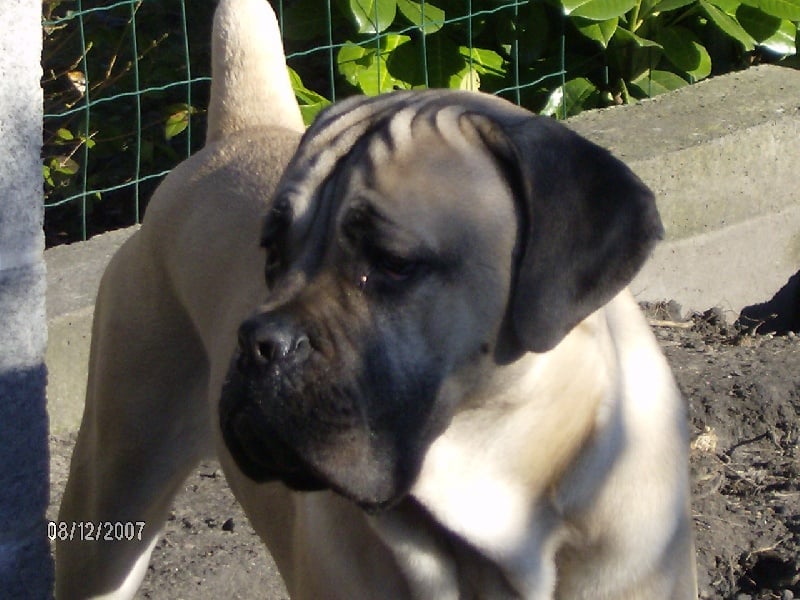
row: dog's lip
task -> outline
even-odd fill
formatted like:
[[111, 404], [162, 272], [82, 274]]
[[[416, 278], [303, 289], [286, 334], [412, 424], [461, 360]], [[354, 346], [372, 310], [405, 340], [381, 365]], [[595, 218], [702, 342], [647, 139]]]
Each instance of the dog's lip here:
[[355, 497], [352, 492], [327, 480], [310, 465], [289, 445], [260, 428], [246, 409], [240, 409], [227, 414], [222, 424], [223, 438], [227, 447], [237, 466], [247, 477], [258, 483], [280, 481], [292, 490], [299, 492], [313, 492], [330, 490], [352, 501], [360, 508], [370, 514], [378, 514], [390, 509], [403, 499], [406, 493], [380, 500]]
[[259, 421], [245, 408], [229, 412], [221, 424], [225, 443], [240, 470], [249, 478], [260, 483], [279, 480], [295, 491], [320, 491], [331, 487], [308, 466], [300, 455], [275, 435], [259, 426]]

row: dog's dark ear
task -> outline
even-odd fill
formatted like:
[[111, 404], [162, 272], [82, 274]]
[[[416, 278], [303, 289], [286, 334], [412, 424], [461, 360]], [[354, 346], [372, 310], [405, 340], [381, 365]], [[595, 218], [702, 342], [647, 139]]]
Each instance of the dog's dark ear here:
[[485, 141], [508, 171], [518, 199], [521, 225], [515, 284], [509, 306], [509, 326], [525, 349], [539, 353], [553, 348], [575, 325], [615, 296], [636, 274], [663, 233], [653, 194], [630, 169], [608, 152], [549, 118], [528, 116], [525, 120], [517, 118], [496, 122], [490, 130], [479, 126]]

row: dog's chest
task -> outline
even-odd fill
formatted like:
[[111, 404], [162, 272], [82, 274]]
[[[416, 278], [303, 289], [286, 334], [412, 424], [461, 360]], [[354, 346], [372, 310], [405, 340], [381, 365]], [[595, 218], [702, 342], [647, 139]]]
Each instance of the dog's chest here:
[[374, 529], [395, 557], [399, 569], [406, 580], [413, 598], [436, 598], [442, 600], [458, 600], [488, 598], [503, 600], [517, 599], [521, 597], [513, 588], [499, 566], [475, 548], [437, 522], [427, 511], [413, 500], [406, 500], [396, 509], [387, 514], [371, 519]]

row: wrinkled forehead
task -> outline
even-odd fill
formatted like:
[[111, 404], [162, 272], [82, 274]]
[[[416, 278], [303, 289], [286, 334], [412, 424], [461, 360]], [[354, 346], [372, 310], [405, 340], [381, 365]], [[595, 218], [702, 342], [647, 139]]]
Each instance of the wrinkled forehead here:
[[[398, 93], [372, 98], [359, 97], [341, 102], [322, 114], [306, 133], [278, 188], [276, 200], [290, 210], [294, 228], [306, 229], [319, 219], [329, 219], [347, 192], [371, 190], [379, 194], [394, 194], [401, 186], [405, 201], [396, 205], [397, 210], [409, 209], [424, 210], [426, 197], [431, 187], [431, 177], [436, 177], [438, 187], [464, 189], [465, 180], [496, 189], [496, 183], [492, 177], [493, 163], [469, 116], [477, 110], [461, 95], [432, 92], [421, 93]], [[495, 101], [469, 95], [467, 100], [491, 104]], [[323, 189], [329, 191], [334, 186], [338, 193], [321, 198]], [[440, 189], [439, 197], [448, 198], [448, 189]], [[483, 196], [477, 188], [477, 196]]]

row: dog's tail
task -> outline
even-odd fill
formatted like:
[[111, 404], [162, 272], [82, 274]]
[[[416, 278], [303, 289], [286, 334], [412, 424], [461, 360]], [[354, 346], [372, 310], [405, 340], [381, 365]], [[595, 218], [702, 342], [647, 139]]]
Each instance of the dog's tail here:
[[303, 131], [304, 125], [291, 85], [286, 67], [279, 27], [274, 12], [267, 0], [220, 0], [214, 18], [212, 42], [212, 78], [208, 120], [207, 143], [220, 139], [236, 131], [256, 126], [277, 125]]

